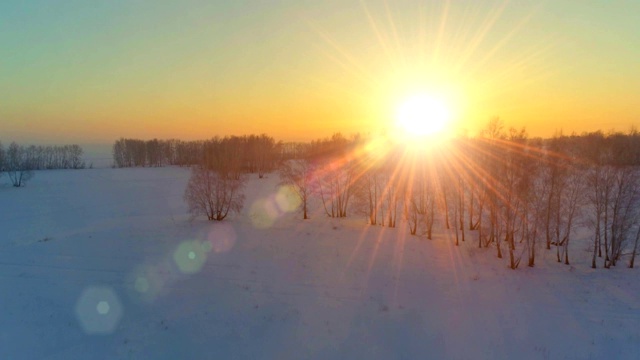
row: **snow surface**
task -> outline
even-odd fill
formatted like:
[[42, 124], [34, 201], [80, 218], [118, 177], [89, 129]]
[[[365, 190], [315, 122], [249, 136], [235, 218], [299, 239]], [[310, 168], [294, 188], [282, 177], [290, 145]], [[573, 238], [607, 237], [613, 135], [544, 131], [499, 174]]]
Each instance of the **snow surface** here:
[[555, 263], [555, 252], [542, 250], [535, 268], [508, 269], [505, 261], [495, 258], [495, 249], [477, 249], [473, 231], [463, 245], [455, 248], [450, 234], [441, 229], [433, 240], [408, 236], [404, 223], [397, 230], [367, 225], [361, 216], [332, 220], [315, 210], [310, 220], [302, 221], [289, 194], [278, 187], [277, 175], [260, 180], [253, 176], [248, 185], [244, 213], [220, 224], [188, 217], [182, 196], [189, 174], [188, 169], [174, 168], [135, 169], [94, 169], [38, 172], [25, 188], [13, 189], [3, 177], [0, 184], [0, 359], [107, 359], [120, 358], [161, 359], [416, 359], [487, 359], [506, 358], [537, 359], [640, 359], [640, 284], [637, 270], [621, 266], [610, 270], [589, 268], [588, 243], [576, 241], [571, 246], [573, 266]]

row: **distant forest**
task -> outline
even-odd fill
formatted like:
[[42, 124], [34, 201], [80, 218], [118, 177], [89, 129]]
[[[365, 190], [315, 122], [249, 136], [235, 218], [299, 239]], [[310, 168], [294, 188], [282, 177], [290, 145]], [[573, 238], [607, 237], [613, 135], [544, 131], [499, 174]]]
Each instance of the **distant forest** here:
[[[114, 143], [112, 153], [114, 167], [157, 167], [169, 165], [188, 166], [206, 163], [212, 154], [222, 152], [237, 155], [237, 159], [246, 173], [256, 173], [260, 162], [268, 162], [275, 167], [280, 161], [290, 159], [315, 158], [332, 151], [345, 151], [341, 147], [352, 148], [365, 143], [370, 140], [368, 136], [357, 134], [347, 139], [340, 133], [335, 133], [331, 138], [319, 139], [308, 142], [287, 142], [277, 141], [265, 134], [259, 135], [216, 137], [209, 140], [185, 141], [175, 139], [163, 140], [156, 139], [146, 140], [121, 138]], [[529, 138], [524, 128], [518, 131], [512, 128], [508, 132], [502, 131], [502, 124], [490, 125], [476, 137], [464, 137], [455, 139], [453, 143], [461, 144], [487, 139], [514, 141], [521, 146], [546, 151], [559, 146], [558, 151], [571, 153], [575, 158], [583, 162], [600, 163], [611, 165], [640, 165], [640, 133], [634, 129], [627, 133], [616, 132], [606, 133], [599, 131], [587, 133], [566, 135], [558, 134], [551, 138]], [[60, 147], [28, 147], [31, 153], [58, 153], [63, 149], [71, 148], [79, 150], [73, 161], [66, 160], [71, 158], [67, 156], [53, 157], [51, 162], [38, 160], [38, 169], [59, 168], [67, 168], [71, 164], [84, 164], [79, 160], [83, 150], [77, 145]]]
[[[346, 137], [338, 133], [328, 138], [302, 143], [282, 143], [266, 135], [232, 136], [201, 141], [119, 139], [113, 146], [114, 167], [179, 165], [196, 167], [218, 175], [212, 177], [201, 172], [198, 178], [220, 183], [226, 179], [241, 181], [241, 174], [257, 173], [260, 177], [277, 169], [284, 184], [288, 184], [300, 198], [303, 219], [310, 217], [306, 203], [312, 199], [321, 202], [324, 215], [331, 217], [364, 216], [371, 225], [395, 227], [399, 218], [405, 219], [411, 233], [431, 239], [434, 222], [455, 232], [455, 245], [467, 240], [468, 232], [473, 231], [477, 247], [494, 247], [498, 258], [508, 256], [510, 267], [516, 269], [524, 258], [528, 266], [535, 266], [536, 252], [540, 246], [555, 252], [558, 261], [570, 265], [569, 245], [578, 226], [592, 229], [592, 267], [596, 268], [599, 258], [605, 268], [615, 266], [626, 255], [633, 267], [640, 237], [640, 133], [634, 129], [626, 133], [610, 133], [596, 132], [567, 135], [559, 134], [547, 139], [529, 137], [525, 129], [505, 129], [500, 119], [494, 119], [475, 137], [457, 137], [442, 145], [421, 149], [363, 135]], [[232, 186], [225, 182], [225, 187], [240, 191], [240, 181]], [[220, 220], [225, 217], [208, 214], [210, 220]]]

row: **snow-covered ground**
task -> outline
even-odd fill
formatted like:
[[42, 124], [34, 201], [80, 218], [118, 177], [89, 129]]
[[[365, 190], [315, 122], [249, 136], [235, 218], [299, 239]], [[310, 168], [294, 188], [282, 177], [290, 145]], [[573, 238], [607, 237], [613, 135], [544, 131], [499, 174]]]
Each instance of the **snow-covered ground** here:
[[115, 358], [158, 359], [485, 359], [508, 358], [535, 359], [640, 359], [640, 284], [638, 271], [621, 266], [610, 270], [589, 268], [588, 244], [576, 240], [572, 245], [573, 267], [557, 264], [554, 253], [541, 250], [536, 268], [508, 269], [505, 262], [495, 257], [494, 249], [477, 249], [472, 232], [462, 246], [455, 248], [449, 234], [441, 229], [433, 241], [409, 236], [404, 225], [396, 229], [368, 226], [362, 218], [329, 219], [316, 210], [306, 222], [292, 208], [292, 199], [278, 187], [277, 176], [249, 181], [245, 208], [240, 216], [218, 224], [188, 217], [182, 195], [190, 172], [181, 168], [39, 171], [26, 188], [11, 189], [5, 177], [0, 179], [0, 359], [111, 359]]

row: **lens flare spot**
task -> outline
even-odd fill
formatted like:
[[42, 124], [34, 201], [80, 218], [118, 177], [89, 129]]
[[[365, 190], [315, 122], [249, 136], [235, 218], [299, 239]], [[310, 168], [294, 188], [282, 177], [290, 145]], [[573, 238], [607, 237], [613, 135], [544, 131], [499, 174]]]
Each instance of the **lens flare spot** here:
[[150, 285], [149, 287], [149, 282], [146, 277], [140, 276], [138, 276], [135, 281], [135, 286], [134, 284], [136, 291], [137, 291], [141, 293], [145, 293], [149, 291]]
[[115, 330], [122, 316], [122, 306], [115, 292], [110, 287], [89, 287], [84, 290], [77, 301], [75, 310], [77, 319], [84, 332], [88, 334], [110, 334]]
[[97, 304], [96, 308], [99, 314], [104, 315], [108, 314], [110, 309], [109, 303], [106, 301], [101, 301]]
[[264, 229], [272, 227], [275, 222], [278, 218], [281, 213], [276, 202], [273, 198], [263, 198], [265, 199], [260, 199], [253, 203], [250, 212], [250, 216], [253, 226], [260, 229]]
[[219, 224], [214, 224], [208, 234], [208, 241], [204, 242], [202, 246], [207, 252], [212, 250], [216, 253], [224, 253], [230, 251], [234, 247], [237, 237], [236, 233], [233, 227], [229, 224], [225, 223]]
[[185, 274], [192, 274], [200, 271], [206, 260], [206, 251], [200, 242], [196, 241], [185, 241], [180, 244], [174, 252], [173, 258], [175, 263], [180, 271]]
[[167, 281], [172, 281], [172, 277], [176, 275], [171, 273], [170, 269], [176, 269], [169, 262], [168, 266], [163, 266], [163, 264], [151, 265], [145, 265], [139, 266], [129, 275], [128, 280], [130, 294], [136, 299], [146, 302], [153, 302], [160, 294], [164, 288]]
[[301, 204], [301, 201], [299, 197], [295, 192], [292, 186], [283, 186], [279, 188], [279, 189], [275, 197], [275, 201], [279, 209], [284, 212], [292, 212], [298, 209]]

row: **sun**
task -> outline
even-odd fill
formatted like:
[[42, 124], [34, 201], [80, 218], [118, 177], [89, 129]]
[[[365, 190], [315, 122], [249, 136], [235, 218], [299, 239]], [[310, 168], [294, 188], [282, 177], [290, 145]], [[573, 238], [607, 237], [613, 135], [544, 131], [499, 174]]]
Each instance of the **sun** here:
[[444, 101], [434, 96], [427, 94], [415, 94], [402, 101], [396, 110], [395, 122], [402, 138], [420, 138], [438, 135], [445, 131], [451, 119], [451, 112]]

